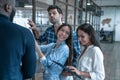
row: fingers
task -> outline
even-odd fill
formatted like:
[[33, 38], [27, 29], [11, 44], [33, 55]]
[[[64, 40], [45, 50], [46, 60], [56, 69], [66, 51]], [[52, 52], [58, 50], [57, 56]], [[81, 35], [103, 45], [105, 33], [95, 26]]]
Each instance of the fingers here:
[[67, 68], [68, 68], [72, 71], [74, 71], [76, 69], [72, 66], [67, 66]]
[[32, 20], [28, 19], [28, 23], [31, 27], [29, 28], [32, 29], [34, 35], [36, 39], [39, 39], [40, 34], [37, 28]]
[[69, 68], [72, 72], [76, 72], [76, 68], [72, 66], [67, 66], [67, 68]]
[[66, 71], [62, 71], [62, 75], [65, 76], [71, 76], [72, 74]]
[[37, 28], [32, 20], [28, 19], [28, 23], [31, 27], [29, 28], [36, 31], [37, 29]]
[[28, 20], [28, 24], [32, 27], [36, 27], [33, 21], [29, 19]]
[[67, 68], [71, 69], [75, 69], [75, 67], [71, 66], [67, 66]]

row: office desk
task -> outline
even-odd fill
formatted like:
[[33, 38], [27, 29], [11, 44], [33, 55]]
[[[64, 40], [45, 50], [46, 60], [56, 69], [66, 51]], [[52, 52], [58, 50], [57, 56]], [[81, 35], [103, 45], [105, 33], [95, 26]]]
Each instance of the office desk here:
[[[105, 31], [102, 33], [100, 33], [100, 38], [101, 40], [99, 41], [104, 42], [108, 42], [112, 43], [114, 40], [114, 31]], [[101, 36], [101, 34], [102, 34], [102, 35]]]

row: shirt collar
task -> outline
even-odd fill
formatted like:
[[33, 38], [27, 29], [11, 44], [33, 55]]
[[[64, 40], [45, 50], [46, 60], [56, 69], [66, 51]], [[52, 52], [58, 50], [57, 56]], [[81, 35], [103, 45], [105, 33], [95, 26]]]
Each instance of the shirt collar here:
[[9, 19], [6, 15], [0, 14], [0, 18], [8, 19], [9, 21]]
[[87, 48], [87, 50], [95, 46], [93, 45], [89, 45]]
[[[60, 46], [61, 45], [66, 44], [65, 40], [64, 42], [63, 40], [56, 48]], [[54, 46], [55, 48], [56, 43]]]

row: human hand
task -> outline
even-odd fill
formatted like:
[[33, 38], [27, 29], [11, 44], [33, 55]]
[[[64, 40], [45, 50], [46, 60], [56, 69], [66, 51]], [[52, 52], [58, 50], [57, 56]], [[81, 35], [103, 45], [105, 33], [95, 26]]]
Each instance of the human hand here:
[[70, 72], [66, 71], [62, 71], [62, 75], [65, 76], [71, 76], [72, 74]]
[[73, 72], [80, 76], [81, 75], [81, 71], [80, 71], [76, 68], [72, 66], [67, 66], [67, 68], [68, 68]]
[[32, 27], [36, 27], [34, 22], [32, 20], [28, 19], [28, 24]]
[[35, 25], [33, 21], [28, 19], [28, 23], [31, 27], [29, 28], [32, 29], [34, 35], [36, 39], [39, 39], [40, 33]]

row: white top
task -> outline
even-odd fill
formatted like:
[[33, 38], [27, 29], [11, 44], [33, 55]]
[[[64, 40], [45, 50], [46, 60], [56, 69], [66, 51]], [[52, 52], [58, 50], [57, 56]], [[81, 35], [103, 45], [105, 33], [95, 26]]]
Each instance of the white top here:
[[103, 54], [99, 47], [98, 47], [91, 45], [89, 46], [88, 47], [83, 55], [80, 59], [78, 63], [78, 69], [81, 71], [89, 72], [91, 77], [91, 78], [92, 79], [88, 78], [83, 77], [83, 80], [104, 80], [105, 78], [104, 63], [103, 62], [104, 58], [103, 60]]

